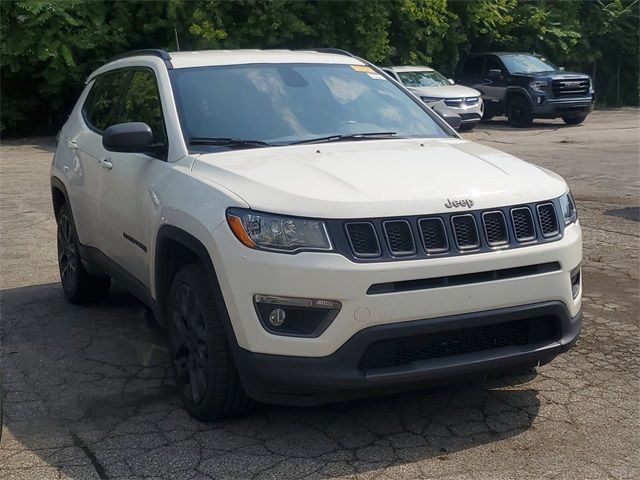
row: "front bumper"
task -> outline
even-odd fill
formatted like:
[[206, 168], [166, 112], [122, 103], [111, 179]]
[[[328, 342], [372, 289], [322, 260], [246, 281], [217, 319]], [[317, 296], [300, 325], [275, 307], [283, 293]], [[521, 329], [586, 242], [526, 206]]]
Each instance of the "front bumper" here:
[[441, 114], [448, 113], [449, 115], [456, 114], [460, 116], [461, 120], [461, 124], [473, 124], [478, 123], [481, 119], [483, 114], [484, 106], [482, 99], [480, 97], [478, 103], [475, 105], [470, 105], [462, 104], [459, 106], [452, 106], [445, 104], [445, 100], [440, 100], [436, 102], [426, 103], [435, 111]]
[[563, 116], [580, 115], [588, 114], [593, 111], [594, 105], [593, 96], [581, 98], [574, 98], [552, 99], [554, 98], [543, 99], [542, 103], [534, 103], [532, 109], [534, 117], [541, 118], [555, 118]]
[[[562, 302], [547, 302], [539, 304], [401, 323], [373, 326], [358, 332], [334, 353], [326, 357], [314, 358], [259, 354], [238, 348], [235, 356], [239, 373], [248, 395], [259, 401], [279, 404], [310, 405], [398, 391], [417, 389], [430, 384], [451, 382], [456, 379], [505, 371], [521, 366], [534, 366], [548, 362], [554, 357], [570, 348], [577, 340], [581, 327], [581, 313], [571, 316]], [[375, 342], [404, 337], [410, 337], [475, 327], [544, 318], [554, 322], [557, 328], [557, 335], [547, 340], [525, 345], [515, 345], [417, 361], [393, 367], [367, 369], [362, 367], [361, 360], [367, 348]]]
[[[559, 240], [520, 248], [402, 261], [356, 263], [337, 253], [305, 252], [291, 255], [250, 249], [239, 243], [225, 222], [213, 231], [213, 241], [207, 246], [215, 267], [236, 343], [241, 349], [256, 353], [303, 357], [326, 357], [334, 353], [359, 331], [375, 326], [493, 310], [552, 301], [563, 303], [571, 316], [575, 316], [581, 308], [580, 293], [574, 299], [570, 279], [571, 273], [582, 261], [582, 236], [579, 222], [568, 226]], [[268, 332], [260, 323], [253, 302], [254, 295], [269, 295], [336, 300], [341, 302], [342, 308], [328, 328], [317, 338], [279, 336]], [[376, 284], [453, 276], [550, 263], [558, 263], [560, 268], [544, 273], [526, 274], [512, 278], [389, 293], [368, 294], [369, 287]]]

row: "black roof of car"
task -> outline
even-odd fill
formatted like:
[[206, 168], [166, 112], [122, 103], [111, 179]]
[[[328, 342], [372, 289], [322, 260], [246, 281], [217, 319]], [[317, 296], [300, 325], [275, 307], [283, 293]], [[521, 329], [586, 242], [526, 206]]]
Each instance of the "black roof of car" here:
[[494, 51], [492, 52], [481, 52], [469, 54], [468, 57], [478, 56], [489, 55], [501, 56], [512, 55], [532, 55], [539, 56], [538, 54], [530, 52], [506, 52]]

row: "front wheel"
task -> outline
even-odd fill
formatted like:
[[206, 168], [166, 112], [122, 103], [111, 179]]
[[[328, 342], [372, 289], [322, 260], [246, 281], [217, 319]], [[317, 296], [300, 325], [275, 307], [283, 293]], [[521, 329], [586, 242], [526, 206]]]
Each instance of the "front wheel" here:
[[192, 416], [201, 421], [210, 421], [241, 416], [248, 410], [251, 403], [242, 386], [224, 329], [218, 305], [212, 292], [212, 288], [205, 271], [201, 265], [194, 264], [183, 267], [176, 275], [170, 290], [168, 302], [168, 327], [170, 352], [173, 371], [178, 392], [185, 406]]
[[519, 128], [531, 127], [533, 120], [532, 110], [530, 102], [523, 95], [515, 95], [510, 98], [507, 104], [507, 115], [510, 125]]
[[60, 208], [57, 217], [57, 246], [59, 270], [64, 294], [68, 301], [75, 304], [81, 304], [101, 299], [108, 294], [110, 286], [110, 278], [105, 276], [95, 276], [88, 272], [84, 267], [79, 251], [79, 242], [70, 211], [66, 204]]
[[588, 115], [579, 115], [577, 116], [566, 116], [562, 117], [564, 122], [568, 125], [577, 125], [583, 123], [587, 116]]

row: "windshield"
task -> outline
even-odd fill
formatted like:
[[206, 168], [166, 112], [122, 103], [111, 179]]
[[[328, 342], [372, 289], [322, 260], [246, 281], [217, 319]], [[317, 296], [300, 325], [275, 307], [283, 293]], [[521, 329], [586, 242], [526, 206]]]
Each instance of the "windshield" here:
[[501, 56], [501, 59], [510, 73], [535, 73], [552, 71], [556, 71], [557, 67], [553, 64], [545, 59], [534, 55], [520, 54], [516, 55], [509, 55]]
[[[307, 141], [328, 136], [345, 136], [364, 133], [369, 137], [380, 132], [379, 137], [444, 137], [448, 135], [412, 98], [370, 67], [359, 65], [305, 64], [250, 64], [242, 65], [201, 67], [171, 70], [171, 79], [182, 126], [187, 142], [211, 149], [220, 148], [222, 142], [227, 149], [240, 144], [243, 148], [256, 146], [254, 142], [263, 142], [269, 145], [281, 145]], [[218, 139], [207, 146], [206, 139]]]
[[402, 84], [408, 87], [428, 87], [450, 85], [447, 79], [439, 73], [435, 71], [406, 71], [404, 72], [397, 72]]

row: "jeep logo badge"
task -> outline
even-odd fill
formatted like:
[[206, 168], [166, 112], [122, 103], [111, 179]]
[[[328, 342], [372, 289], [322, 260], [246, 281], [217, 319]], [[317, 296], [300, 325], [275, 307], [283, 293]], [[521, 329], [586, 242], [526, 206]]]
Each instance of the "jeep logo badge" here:
[[448, 199], [447, 200], [446, 204], [445, 202], [445, 207], [447, 208], [462, 207], [472, 208], [474, 204], [473, 200], [469, 199], [454, 200]]

